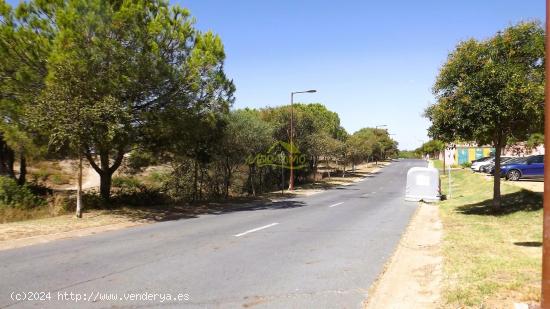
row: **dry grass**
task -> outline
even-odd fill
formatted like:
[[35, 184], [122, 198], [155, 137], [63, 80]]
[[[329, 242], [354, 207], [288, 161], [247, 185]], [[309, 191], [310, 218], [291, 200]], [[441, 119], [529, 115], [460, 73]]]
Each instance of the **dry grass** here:
[[[492, 182], [483, 176], [467, 170], [459, 170], [452, 173], [452, 199], [440, 203], [444, 232], [443, 252], [445, 261], [445, 276], [443, 290], [443, 297], [448, 307], [491, 308], [510, 308], [514, 302], [536, 302], [540, 300], [542, 222], [542, 195], [502, 182], [503, 205], [501, 211], [497, 213], [491, 212]], [[442, 190], [447, 193], [447, 178], [442, 176]]]
[[43, 186], [50, 187], [55, 187], [67, 185], [76, 181], [76, 175], [72, 169], [73, 169], [68, 160], [64, 161], [43, 161], [32, 163], [28, 168], [28, 174], [27, 176], [30, 181]]

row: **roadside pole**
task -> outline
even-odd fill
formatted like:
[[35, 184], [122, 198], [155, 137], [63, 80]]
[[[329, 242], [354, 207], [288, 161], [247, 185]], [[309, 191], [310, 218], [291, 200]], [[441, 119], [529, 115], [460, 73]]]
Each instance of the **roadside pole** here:
[[451, 199], [452, 192], [451, 181], [451, 168], [449, 164], [448, 171], [448, 190], [449, 194], [448, 195], [448, 199]]
[[446, 151], [447, 147], [445, 143], [444, 145], [443, 152], [443, 174], [445, 174], [446, 170]]
[[[543, 212], [543, 235], [542, 258], [542, 271], [541, 294], [541, 309], [550, 309], [550, 177], [549, 168], [546, 168], [544, 174]], [[546, 51], [545, 55], [546, 59], [545, 64], [546, 77], [545, 88], [545, 120], [544, 124], [545, 132], [544, 138], [545, 152], [544, 160], [545, 166], [550, 166], [550, 161], [549, 154], [546, 154], [546, 149], [550, 149], [550, 116], [546, 103], [550, 97], [550, 63], [548, 55], [549, 45], [550, 41], [549, 37], [550, 31], [550, 0], [546, 0]]]

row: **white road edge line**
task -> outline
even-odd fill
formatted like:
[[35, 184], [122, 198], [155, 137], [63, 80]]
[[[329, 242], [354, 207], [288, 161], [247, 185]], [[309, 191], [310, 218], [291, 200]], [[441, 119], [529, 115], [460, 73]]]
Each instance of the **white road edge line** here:
[[341, 202], [339, 203], [338, 203], [328, 206], [329, 208], [337, 206], [342, 204], [345, 202]]
[[278, 223], [273, 223], [260, 227], [249, 230], [239, 234], [233, 235], [236, 237], [244, 236], [245, 235], [251, 233], [268, 228], [280, 224]]

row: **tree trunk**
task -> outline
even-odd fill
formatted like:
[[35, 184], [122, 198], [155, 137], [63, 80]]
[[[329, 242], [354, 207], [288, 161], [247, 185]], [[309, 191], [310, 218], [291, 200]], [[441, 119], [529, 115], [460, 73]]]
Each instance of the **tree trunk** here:
[[198, 184], [198, 166], [197, 160], [194, 160], [194, 170], [193, 189], [193, 194], [192, 201], [196, 201], [197, 200]]
[[259, 169], [259, 192], [261, 195], [264, 191], [264, 174], [263, 169], [261, 166]]
[[112, 181], [112, 174], [107, 172], [105, 173], [100, 174], [100, 195], [103, 200], [107, 202], [110, 200], [110, 193]]
[[82, 155], [79, 155], [78, 179], [77, 192], [77, 197], [76, 212], [75, 214], [77, 218], [82, 218], [82, 207], [83, 209], [82, 200], [82, 172], [83, 174], [82, 167]]
[[15, 152], [10, 148], [6, 145], [7, 155], [7, 159], [6, 163], [7, 163], [8, 174], [11, 178], [15, 179], [16, 178], [14, 170], [15, 156]]
[[109, 155], [108, 151], [100, 151], [100, 163], [101, 173], [99, 173], [100, 177], [100, 195], [103, 201], [109, 201], [110, 197], [111, 182], [112, 178], [112, 173], [108, 170], [110, 169], [109, 162]]
[[201, 176], [199, 180], [199, 201], [202, 201], [202, 187], [204, 184], [204, 170], [202, 166], [203, 165], [199, 165], [200, 172], [200, 176]]
[[8, 169], [6, 161], [7, 161], [7, 144], [2, 140], [4, 139], [0, 138], [0, 175], [8, 175]]
[[0, 175], [11, 177], [15, 177], [15, 174], [13, 170], [14, 153], [13, 151], [7, 144], [3, 139], [2, 135], [0, 133]]
[[346, 162], [344, 159], [342, 163], [343, 170], [342, 174], [342, 178], [345, 178], [346, 168]]
[[19, 170], [20, 170], [18, 181], [18, 184], [21, 185], [25, 184], [26, 180], [27, 169], [26, 168], [26, 159], [24, 155], [22, 153], [20, 156], [20, 166]]
[[87, 159], [96, 172], [100, 175], [100, 195], [103, 200], [107, 202], [110, 200], [110, 196], [112, 180], [112, 176], [116, 170], [120, 167], [124, 156], [124, 152], [122, 147], [119, 148], [113, 164], [114, 165], [110, 166], [109, 151], [104, 149], [100, 151], [99, 155], [100, 157], [100, 165], [98, 166], [93, 157], [88, 147], [87, 146], [85, 154]]
[[255, 170], [254, 166], [250, 165], [249, 168], [249, 180], [250, 182], [252, 195], [255, 197], [256, 196], [256, 192], [254, 184], [254, 170]]
[[501, 164], [500, 160], [501, 156], [502, 142], [503, 139], [501, 134], [499, 133], [494, 143], [495, 147], [495, 168], [494, 177], [493, 198], [492, 207], [495, 212], [500, 210], [501, 206], [501, 200], [500, 185], [501, 179], [500, 175], [501, 169]]
[[225, 181], [224, 196], [226, 200], [227, 198], [228, 200], [230, 183], [232, 175], [231, 167], [229, 163], [229, 159], [226, 157], [226, 158], [225, 166], [226, 170], [225, 178], [224, 183]]

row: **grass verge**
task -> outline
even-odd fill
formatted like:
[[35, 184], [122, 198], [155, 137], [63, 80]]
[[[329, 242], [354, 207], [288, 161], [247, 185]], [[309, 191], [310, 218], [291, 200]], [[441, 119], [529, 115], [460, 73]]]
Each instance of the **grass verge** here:
[[[513, 302], [540, 302], [542, 219], [542, 195], [502, 182], [503, 207], [499, 213], [492, 212], [490, 208], [491, 204], [493, 180], [467, 170], [457, 170], [452, 172], [452, 198], [440, 203], [440, 213], [444, 228], [444, 237], [443, 248], [445, 277], [443, 287], [443, 300], [448, 307], [495, 308], [510, 308]], [[444, 194], [448, 194], [447, 179], [445, 174], [441, 181]]]

